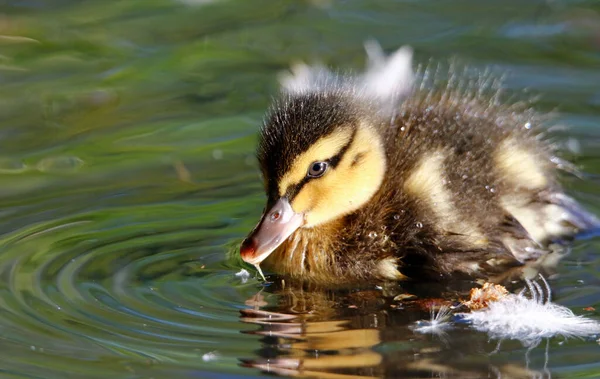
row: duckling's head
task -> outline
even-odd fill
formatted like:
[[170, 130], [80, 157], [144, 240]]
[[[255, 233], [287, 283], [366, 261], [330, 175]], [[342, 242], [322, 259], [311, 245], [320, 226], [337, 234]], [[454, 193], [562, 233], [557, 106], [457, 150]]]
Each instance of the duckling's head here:
[[390, 124], [391, 113], [400, 98], [408, 91], [412, 78], [410, 67], [411, 52], [405, 47], [386, 59], [375, 44], [368, 46], [371, 68], [361, 77], [336, 76], [321, 68], [302, 67], [295, 69], [295, 74], [284, 79], [282, 96], [274, 104], [261, 131], [257, 154], [267, 194], [267, 205], [259, 223], [242, 244], [240, 251], [242, 257], [247, 263], [259, 264], [299, 228], [316, 228], [339, 220], [364, 206], [376, 193], [384, 179], [386, 168], [386, 155], [382, 138], [383, 128]]

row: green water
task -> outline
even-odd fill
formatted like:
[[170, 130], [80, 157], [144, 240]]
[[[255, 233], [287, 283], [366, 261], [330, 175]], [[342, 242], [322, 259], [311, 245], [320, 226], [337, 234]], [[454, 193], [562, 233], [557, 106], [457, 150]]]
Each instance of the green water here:
[[[503, 75], [508, 95], [519, 97], [541, 96], [536, 106], [542, 111], [559, 111], [557, 123], [570, 129], [554, 131], [553, 137], [585, 172], [584, 180], [566, 179], [565, 186], [591, 209], [600, 214], [600, 4], [596, 1], [553, 1], [497, 0], [419, 1], [127, 0], [0, 1], [0, 378], [218, 378], [261, 375], [278, 367], [278, 374], [304, 373], [401, 377], [531, 377], [600, 378], [600, 348], [595, 341], [553, 339], [530, 351], [516, 341], [504, 343], [498, 352], [490, 355], [498, 343], [479, 333], [458, 330], [441, 337], [414, 334], [407, 325], [428, 315], [393, 304], [375, 290], [348, 294], [263, 291], [258, 280], [236, 276], [243, 266], [234, 248], [257, 221], [264, 199], [254, 155], [255, 136], [263, 113], [277, 87], [276, 76], [294, 60], [317, 58], [329, 64], [349, 68], [363, 67], [363, 40], [374, 37], [389, 51], [405, 43], [414, 46], [418, 63], [456, 58], [461, 64]], [[571, 307], [575, 313], [600, 318], [600, 304], [599, 241], [579, 242], [551, 280], [556, 302]]]

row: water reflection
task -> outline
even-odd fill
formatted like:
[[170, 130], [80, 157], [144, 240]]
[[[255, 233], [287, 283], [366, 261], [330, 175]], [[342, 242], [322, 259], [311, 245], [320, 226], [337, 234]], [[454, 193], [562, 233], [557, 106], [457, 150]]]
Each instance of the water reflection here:
[[[501, 341], [490, 341], [487, 335], [470, 330], [466, 325], [453, 326], [449, 329], [427, 334], [415, 333], [414, 328], [418, 320], [427, 319], [442, 306], [457, 306], [458, 300], [467, 297], [468, 288], [477, 285], [473, 282], [440, 283], [426, 286], [415, 284], [399, 287], [328, 291], [291, 286], [278, 280], [245, 301], [249, 308], [241, 310], [241, 323], [257, 325], [255, 330], [243, 332], [261, 336], [262, 348], [257, 352], [258, 358], [241, 360], [243, 366], [257, 369], [262, 372], [286, 376], [325, 378], [381, 378], [385, 377], [420, 378], [442, 377], [447, 378], [552, 378], [548, 368], [548, 354], [546, 350], [544, 363], [537, 360], [530, 366], [529, 350], [514, 341], [504, 342], [508, 351], [520, 350], [522, 364], [514, 364], [517, 359], [506, 365], [506, 359], [499, 359], [504, 353]], [[276, 295], [277, 304], [269, 304], [267, 295]], [[517, 288], [523, 283], [513, 283], [512, 288]]]
[[385, 306], [386, 300], [375, 291], [364, 290], [342, 296], [333, 292], [305, 291], [301, 289], [288, 288], [274, 290], [280, 297], [280, 303], [273, 307], [266, 306], [262, 290], [246, 302], [252, 308], [241, 311], [241, 322], [259, 325], [258, 329], [247, 333], [264, 336], [262, 340], [263, 347], [257, 354], [262, 358], [244, 361], [244, 365], [280, 375], [332, 378], [357, 377], [381, 377], [384, 356], [374, 348], [382, 342], [380, 329], [387, 320]]

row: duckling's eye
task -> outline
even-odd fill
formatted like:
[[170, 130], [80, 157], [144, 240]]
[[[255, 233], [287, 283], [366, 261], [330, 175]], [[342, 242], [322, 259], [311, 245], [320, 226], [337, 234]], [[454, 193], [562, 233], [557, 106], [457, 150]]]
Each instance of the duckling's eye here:
[[308, 177], [315, 178], [320, 177], [326, 172], [327, 168], [328, 167], [327, 162], [314, 162], [309, 166], [308, 173]]

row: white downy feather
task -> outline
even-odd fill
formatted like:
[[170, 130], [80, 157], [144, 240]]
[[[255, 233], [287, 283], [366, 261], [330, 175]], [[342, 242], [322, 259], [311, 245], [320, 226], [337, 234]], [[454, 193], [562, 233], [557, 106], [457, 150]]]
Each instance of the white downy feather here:
[[468, 313], [458, 313], [452, 316], [449, 308], [444, 307], [437, 313], [432, 311], [431, 319], [416, 322], [411, 328], [414, 332], [425, 334], [432, 334], [441, 335], [454, 326], [457, 322], [462, 323], [466, 322], [471, 328], [488, 334], [491, 338], [501, 341], [506, 339], [517, 340], [530, 348], [537, 346], [542, 340], [555, 337], [572, 338], [583, 338], [596, 336], [600, 334], [600, 323], [595, 320], [576, 315], [568, 308], [551, 302], [551, 290], [544, 278], [540, 275], [544, 288], [534, 281], [527, 280], [528, 291], [523, 291], [518, 294], [510, 294], [499, 300], [490, 302], [487, 308], [472, 311]]
[[496, 302], [491, 302], [487, 308], [469, 313], [458, 314], [464, 320], [470, 323], [474, 329], [485, 332], [492, 338], [501, 340], [506, 339], [518, 340], [527, 346], [536, 346], [544, 339], [559, 336], [566, 338], [580, 338], [589, 337], [600, 334], [600, 325], [597, 321], [576, 315], [568, 308], [551, 302], [551, 291], [546, 281], [542, 278], [547, 293], [546, 297], [541, 286], [537, 283], [531, 281], [527, 282], [530, 295], [526, 297], [525, 290], [519, 294], [511, 294]]
[[323, 92], [340, 91], [349, 93], [362, 99], [381, 106], [389, 113], [403, 99], [411, 93], [415, 79], [412, 64], [413, 50], [407, 46], [402, 47], [387, 57], [377, 42], [373, 41], [367, 41], [364, 46], [368, 57], [367, 70], [359, 75], [333, 73], [322, 65], [317, 64], [312, 66], [301, 63], [293, 65], [290, 72], [280, 76], [280, 81], [283, 91], [291, 95], [300, 95], [315, 92]]
[[409, 95], [412, 89], [414, 81], [414, 73], [412, 67], [413, 50], [408, 46], [402, 47], [388, 57], [385, 56], [383, 51], [378, 43], [374, 41], [370, 41], [365, 44], [365, 48], [369, 59], [368, 64], [368, 68], [362, 77], [361, 83], [365, 88], [366, 92], [382, 99], [389, 99], [395, 102]]
[[446, 331], [452, 327], [451, 320], [451, 314], [452, 312], [450, 308], [446, 306], [442, 306], [436, 313], [432, 308], [431, 312], [431, 316], [430, 320], [425, 320], [417, 321], [411, 329], [415, 332], [423, 334], [430, 334], [443, 335]]

